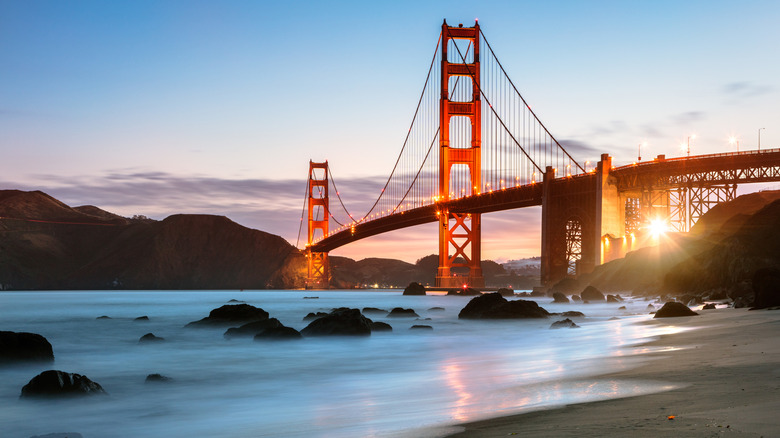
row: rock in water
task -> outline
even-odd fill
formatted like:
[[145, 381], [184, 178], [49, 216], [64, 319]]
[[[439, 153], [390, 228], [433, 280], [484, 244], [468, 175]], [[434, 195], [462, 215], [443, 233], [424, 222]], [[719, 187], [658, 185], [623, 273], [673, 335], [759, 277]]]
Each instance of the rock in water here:
[[416, 282], [411, 282], [405, 289], [403, 293], [403, 295], [426, 295], [426, 291], [424, 286]]
[[34, 361], [50, 362], [54, 360], [53, 350], [51, 345], [47, 339], [39, 334], [23, 332], [0, 331], [0, 364], [13, 362]]
[[372, 321], [371, 324], [371, 331], [373, 332], [386, 331], [392, 331], [392, 326], [386, 323], [377, 321], [376, 322]]
[[29, 383], [22, 388], [21, 393], [21, 398], [30, 397], [54, 397], [75, 396], [98, 395], [106, 395], [106, 393], [99, 384], [80, 374], [68, 373], [56, 370], [49, 370], [42, 373], [33, 378]]
[[406, 309], [402, 308], [398, 307], [400, 308], [393, 308], [387, 316], [390, 317], [419, 317], [419, 315], [412, 309]]
[[255, 335], [253, 339], [256, 341], [267, 340], [302, 339], [302, 334], [293, 328], [281, 325], [277, 327], [270, 327]]
[[135, 318], [134, 321], [149, 321], [149, 317], [147, 316], [142, 316]]
[[270, 318], [265, 320], [251, 322], [236, 328], [230, 328], [224, 333], [224, 337], [228, 338], [233, 337], [239, 337], [243, 336], [248, 337], [252, 337], [268, 329], [282, 327], [283, 325], [277, 318]]
[[654, 318], [673, 317], [694, 316], [699, 314], [693, 311], [685, 305], [681, 303], [675, 302], [667, 302], [656, 312]]
[[515, 294], [514, 290], [510, 288], [502, 287], [503, 288], [499, 288], [497, 292], [503, 296], [505, 297], [510, 296], [508, 297], [513, 297]]
[[566, 319], [558, 321], [555, 322], [551, 324], [550, 329], [569, 328], [581, 328], [571, 320], [567, 317]]
[[546, 318], [549, 314], [546, 310], [540, 307], [535, 301], [522, 300], [508, 301], [498, 293], [489, 293], [473, 298], [459, 313], [459, 319], [507, 319], [530, 318]]
[[227, 304], [211, 311], [209, 316], [197, 321], [188, 323], [185, 327], [190, 327], [224, 325], [238, 323], [245, 323], [255, 321], [264, 320], [269, 318], [269, 314], [262, 309], [246, 304]]
[[552, 296], [553, 298], [553, 302], [556, 303], [568, 303], [570, 302], [568, 298], [563, 293], [559, 292], [554, 292]]
[[362, 335], [366, 336], [371, 334], [371, 320], [363, 316], [358, 309], [339, 308], [334, 310], [330, 313], [313, 321], [300, 332], [304, 336], [346, 335]]
[[596, 301], [605, 301], [605, 297], [603, 293], [596, 288], [592, 286], [587, 286], [580, 295], [582, 300], [591, 302]]
[[716, 309], [716, 305], [713, 303], [708, 303], [703, 306], [702, 310], [711, 310]]
[[754, 297], [753, 306], [756, 308], [762, 308], [780, 306], [780, 271], [776, 268], [764, 268], [756, 271], [753, 277], [752, 283], [754, 292]]
[[152, 333], [148, 333], [144, 335], [139, 339], [139, 343], [153, 342], [157, 342], [164, 341], [164, 338], [160, 337], [157, 336]]
[[410, 330], [432, 330], [433, 328], [432, 326], [428, 325], [414, 325], [410, 327]]
[[614, 295], [608, 294], [606, 297], [606, 301], [609, 303], [618, 303], [623, 301], [623, 299], [618, 295]]
[[158, 373], [154, 373], [146, 376], [145, 383], [167, 382], [171, 381], [173, 380], [169, 377], [165, 376]]

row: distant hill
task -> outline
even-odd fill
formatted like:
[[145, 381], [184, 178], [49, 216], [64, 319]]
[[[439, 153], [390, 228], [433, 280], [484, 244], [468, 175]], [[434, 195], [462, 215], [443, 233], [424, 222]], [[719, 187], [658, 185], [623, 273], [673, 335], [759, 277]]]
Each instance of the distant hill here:
[[241, 226], [222, 216], [196, 215], [173, 215], [161, 221], [124, 218], [92, 206], [72, 208], [44, 193], [8, 190], [0, 192], [0, 282], [4, 289], [201, 289], [292, 288], [303, 284], [305, 260], [298, 250], [278, 236]]
[[[301, 288], [305, 286], [306, 260], [300, 251], [279, 236], [244, 227], [223, 216], [203, 215], [173, 215], [158, 222], [142, 216], [125, 218], [93, 206], [71, 207], [40, 191], [0, 190], [0, 289], [27, 290], [176, 289], [236, 289]], [[414, 264], [392, 259], [370, 258], [358, 261], [343, 257], [330, 256], [332, 288], [404, 287], [413, 281], [434, 285], [439, 256], [431, 255], [422, 258]], [[539, 276], [520, 276], [491, 261], [482, 261], [486, 285], [495, 287], [512, 286], [519, 289], [529, 289], [537, 284]]]

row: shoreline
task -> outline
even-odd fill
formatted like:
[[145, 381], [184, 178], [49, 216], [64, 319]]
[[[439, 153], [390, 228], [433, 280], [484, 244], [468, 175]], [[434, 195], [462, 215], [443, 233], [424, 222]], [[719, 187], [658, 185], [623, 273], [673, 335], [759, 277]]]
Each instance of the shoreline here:
[[700, 316], [654, 319], [642, 323], [697, 329], [678, 332], [629, 348], [662, 347], [660, 351], [643, 354], [644, 362], [637, 367], [591, 378], [595, 382], [614, 380], [654, 381], [674, 385], [675, 389], [636, 396], [581, 403], [452, 425], [447, 438], [475, 438], [519, 435], [533, 437], [678, 437], [711, 437], [726, 433], [730, 436], [749, 437], [776, 436], [780, 427], [780, 376], [780, 315], [780, 311], [736, 309], [699, 310]]

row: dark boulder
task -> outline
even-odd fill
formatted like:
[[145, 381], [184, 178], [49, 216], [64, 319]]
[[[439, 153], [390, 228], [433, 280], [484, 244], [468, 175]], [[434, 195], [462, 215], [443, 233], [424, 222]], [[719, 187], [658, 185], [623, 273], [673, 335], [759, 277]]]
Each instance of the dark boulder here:
[[313, 321], [300, 332], [304, 336], [350, 335], [362, 335], [366, 336], [371, 334], [371, 320], [362, 315], [358, 309], [339, 308], [334, 310], [330, 313]]
[[386, 316], [389, 312], [386, 310], [381, 309], [372, 307], [366, 307], [362, 309], [362, 313], [365, 315], [369, 314]]
[[411, 282], [405, 289], [403, 293], [403, 295], [426, 295], [426, 290], [424, 286], [416, 282]]
[[246, 304], [227, 304], [211, 311], [209, 316], [197, 321], [191, 322], [184, 327], [214, 326], [221, 326], [238, 323], [244, 323], [268, 319], [269, 314], [262, 309]]
[[149, 317], [147, 316], [142, 316], [135, 318], [134, 321], [149, 321]]
[[390, 313], [386, 316], [391, 317], [419, 317], [419, 316], [413, 309], [395, 308], [390, 311]]
[[43, 372], [35, 377], [26, 385], [21, 389], [21, 398], [32, 397], [53, 397], [74, 396], [97, 395], [105, 395], [106, 393], [99, 384], [82, 375], [78, 374], [68, 373], [56, 370], [51, 370]]
[[270, 327], [255, 335], [253, 341], [272, 340], [302, 339], [301, 333], [293, 328], [281, 325], [277, 327]]
[[156, 342], [164, 341], [164, 338], [156, 336], [152, 333], [148, 333], [144, 335], [139, 339], [139, 343]]
[[580, 282], [576, 279], [569, 277], [568, 277], [562, 279], [550, 288], [551, 290], [560, 292], [565, 293], [572, 293], [581, 288]]
[[224, 333], [224, 337], [228, 338], [235, 337], [252, 337], [267, 329], [281, 327], [282, 323], [276, 318], [270, 318], [264, 320], [251, 322], [238, 327], [230, 328]]
[[654, 318], [673, 317], [693, 316], [698, 314], [690, 309], [689, 307], [681, 303], [675, 302], [667, 302], [656, 312]]
[[711, 310], [716, 309], [716, 305], [713, 303], [708, 303], [703, 306], [702, 310]]
[[621, 306], [617, 309], [620, 310], [627, 310], [627, 307], [625, 306]]
[[96, 318], [96, 319], [100, 320], [111, 319], [110, 317], [106, 315], [103, 315]]
[[623, 301], [623, 299], [618, 295], [607, 294], [606, 299], [607, 303], [619, 303]]
[[441, 307], [432, 307], [428, 309], [429, 312], [438, 311], [445, 311], [445, 308]]
[[585, 317], [585, 314], [581, 312], [577, 311], [568, 311], [560, 313], [561, 316], [568, 317]]
[[145, 384], [146, 383], [169, 382], [173, 380], [172, 378], [162, 375], [158, 373], [154, 373], [146, 376], [145, 380]]
[[47, 339], [39, 334], [23, 332], [0, 331], [0, 364], [14, 362], [32, 361], [49, 362], [54, 360], [53, 350], [51, 345]]
[[528, 318], [545, 318], [550, 314], [544, 309], [539, 307], [537, 303], [533, 301], [521, 300], [509, 301], [497, 293], [489, 293], [473, 298], [459, 313], [459, 319], [505, 319]]
[[432, 326], [428, 325], [414, 325], [410, 327], [410, 330], [432, 330], [433, 328]]
[[246, 302], [239, 300], [235, 299], [231, 299], [227, 302], [230, 303], [236, 304], [239, 303], [244, 303]]
[[372, 321], [370, 325], [371, 329], [372, 332], [387, 331], [392, 331], [392, 326], [384, 322], [374, 321]]
[[569, 328], [581, 328], [571, 320], [567, 318], [566, 319], [554, 322], [551, 324], [550, 329]]
[[553, 303], [568, 303], [570, 302], [568, 298], [563, 293], [559, 292], [554, 292], [552, 296], [553, 298]]
[[587, 286], [580, 295], [583, 301], [594, 302], [594, 301], [598, 302], [598, 301], [602, 302], [605, 301], [605, 297], [603, 293], [596, 288], [592, 286]]
[[305, 316], [303, 317], [303, 321], [312, 321], [321, 317], [326, 316], [329, 314], [325, 312], [310, 312]]
[[754, 273], [752, 282], [754, 295], [753, 306], [756, 308], [763, 308], [780, 306], [780, 269], [774, 268], [761, 268]]
[[548, 291], [534, 288], [534, 290], [528, 295], [531, 297], [544, 297], [548, 296]]
[[582, 300], [580, 296], [575, 294], [576, 295], [572, 295], [571, 298], [572, 301], [578, 302], [582, 301]]
[[499, 288], [497, 292], [503, 296], [506, 297], [513, 297], [515, 294], [514, 290], [510, 288], [502, 287], [503, 288]]

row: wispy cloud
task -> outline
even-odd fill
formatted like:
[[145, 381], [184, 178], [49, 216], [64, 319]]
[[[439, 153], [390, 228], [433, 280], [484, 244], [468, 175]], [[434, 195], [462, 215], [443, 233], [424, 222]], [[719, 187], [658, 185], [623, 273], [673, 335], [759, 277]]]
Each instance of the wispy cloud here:
[[[41, 190], [72, 206], [91, 205], [127, 217], [137, 214], [159, 219], [178, 213], [223, 215], [244, 226], [280, 235], [293, 244], [297, 243], [305, 190], [306, 180], [223, 179], [200, 176], [185, 176], [128, 169], [112, 171], [95, 177], [68, 178], [54, 175], [37, 175], [38, 183], [22, 185], [7, 181], [0, 181], [0, 187], [24, 190]], [[525, 209], [511, 213], [505, 212], [486, 215], [490, 230], [485, 232], [486, 244], [482, 247], [486, 258], [506, 258], [537, 255], [537, 212]], [[337, 253], [357, 258], [368, 257], [393, 257], [411, 261], [436, 251], [437, 241], [436, 226], [429, 224], [373, 237], [342, 248]], [[385, 181], [384, 177], [341, 178], [337, 183], [353, 213], [362, 214], [375, 200]], [[301, 246], [306, 237], [305, 226], [302, 231]], [[517, 224], [533, 224], [527, 229]], [[504, 235], [511, 235], [511, 239], [499, 238]], [[331, 198], [332, 209], [337, 201]], [[529, 240], [525, 238], [526, 234], [533, 237]]]
[[725, 84], [722, 88], [723, 93], [729, 100], [740, 100], [760, 96], [771, 93], [774, 91], [772, 86], [760, 84], [757, 84], [751, 81], [738, 81]]

